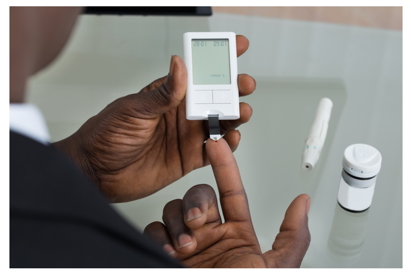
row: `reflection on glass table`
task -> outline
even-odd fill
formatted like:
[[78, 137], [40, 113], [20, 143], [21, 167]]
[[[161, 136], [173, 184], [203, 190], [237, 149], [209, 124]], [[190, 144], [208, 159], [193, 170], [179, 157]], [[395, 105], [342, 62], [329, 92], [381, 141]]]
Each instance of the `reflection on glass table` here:
[[365, 237], [365, 232], [368, 216], [368, 210], [360, 213], [353, 213], [342, 209], [340, 205], [336, 204], [335, 209], [332, 226], [329, 236], [327, 246], [332, 260], [335, 261], [337, 266], [342, 267], [349, 267], [360, 260]]

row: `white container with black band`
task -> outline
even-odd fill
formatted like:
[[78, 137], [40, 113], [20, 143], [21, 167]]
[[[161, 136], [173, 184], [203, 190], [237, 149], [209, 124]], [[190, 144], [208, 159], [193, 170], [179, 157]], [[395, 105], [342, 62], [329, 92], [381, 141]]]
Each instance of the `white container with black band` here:
[[340, 205], [345, 209], [352, 212], [362, 212], [368, 209], [371, 205], [373, 197], [377, 176], [381, 168], [382, 157], [379, 151], [375, 148], [366, 144], [354, 144], [347, 147], [344, 152], [342, 177], [341, 177], [337, 200]]

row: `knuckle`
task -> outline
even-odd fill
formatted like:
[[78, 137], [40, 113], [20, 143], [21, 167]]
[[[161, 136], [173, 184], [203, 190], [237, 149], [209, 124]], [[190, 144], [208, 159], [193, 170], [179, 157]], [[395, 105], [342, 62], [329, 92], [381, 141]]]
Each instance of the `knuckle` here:
[[156, 107], [169, 106], [173, 102], [174, 98], [174, 94], [173, 85], [169, 83], [169, 77], [166, 77], [159, 79], [148, 85], [144, 88], [138, 93], [134, 95], [136, 100], [134, 101], [138, 103], [138, 112], [142, 115], [152, 115], [154, 109], [156, 111]]
[[160, 104], [166, 106], [170, 104], [173, 98], [172, 95], [172, 90], [168, 84], [168, 82], [161, 84], [154, 92], [151, 93], [153, 100], [154, 100]]
[[172, 209], [176, 208], [176, 206], [180, 205], [182, 200], [180, 199], [175, 199], [171, 201], [170, 201], [165, 205], [163, 209], [163, 213], [164, 213]]
[[210, 193], [214, 193], [214, 190], [210, 185], [206, 184], [202, 183], [204, 184], [199, 184], [192, 187], [190, 190], [192, 190], [198, 193], [204, 193], [202, 192]]
[[307, 250], [311, 240], [311, 237], [309, 232], [304, 230], [291, 230], [289, 231], [285, 231], [284, 233], [283, 231], [281, 235], [278, 235], [279, 239], [281, 239], [281, 242], [289, 244], [288, 245], [284, 247], [290, 247], [294, 249], [292, 250], [299, 251], [305, 251]]
[[156, 221], [147, 225], [144, 229], [143, 234], [147, 234], [149, 235], [159, 231], [159, 230], [163, 228], [163, 224], [160, 222]]
[[199, 207], [203, 205], [210, 202], [216, 200], [216, 195], [214, 190], [210, 185], [206, 184], [198, 184], [189, 189], [185, 195], [183, 199], [185, 208], [189, 207]]
[[220, 195], [221, 198], [226, 198], [236, 196], [244, 196], [247, 200], [247, 197], [246, 193], [244, 189], [240, 190], [228, 190], [224, 192], [223, 191]]
[[166, 75], [155, 80], [143, 88], [140, 92], [146, 92], [151, 91], [157, 88], [164, 83], [167, 77]]
[[302, 251], [306, 251], [308, 248], [310, 244], [311, 240], [311, 235], [309, 231], [307, 230], [299, 230], [295, 232], [294, 232], [292, 237], [294, 245], [300, 250]]
[[181, 208], [182, 200], [180, 199], [176, 199], [169, 202], [164, 206], [162, 219], [166, 224], [178, 217], [182, 216], [182, 206]]
[[299, 234], [301, 243], [304, 243], [308, 250], [308, 247], [311, 241], [311, 234], [308, 225], [308, 216], [303, 224], [304, 224], [301, 228], [300, 226]]
[[302, 240], [305, 244], [307, 248], [307, 250], [311, 242], [311, 236], [310, 232], [307, 232], [305, 235], [304, 239]]

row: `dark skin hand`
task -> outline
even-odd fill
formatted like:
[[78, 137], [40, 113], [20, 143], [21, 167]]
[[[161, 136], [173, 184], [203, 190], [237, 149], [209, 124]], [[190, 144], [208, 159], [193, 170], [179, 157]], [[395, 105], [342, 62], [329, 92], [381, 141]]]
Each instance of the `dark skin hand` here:
[[[209, 164], [204, 142], [208, 137], [208, 127], [206, 121], [187, 121], [185, 111], [185, 98], [187, 79], [186, 67], [182, 59], [172, 55], [169, 74], [151, 83], [136, 94], [128, 95], [113, 102], [97, 115], [89, 119], [78, 131], [68, 138], [53, 144], [58, 148], [67, 153], [112, 202], [120, 202], [129, 201], [145, 197], [163, 188], [193, 170]], [[240, 103], [240, 116], [238, 120], [221, 122], [222, 134], [233, 152], [237, 148], [240, 138], [240, 133], [235, 128], [249, 120], [252, 114], [252, 108], [247, 103]], [[238, 78], [239, 96], [249, 95], [254, 91], [256, 84], [253, 78], [242, 73]], [[238, 35], [237, 40], [237, 56], [242, 55], [248, 48], [249, 43], [246, 37]]]
[[272, 246], [272, 250], [262, 253], [252, 224], [247, 198], [236, 162], [227, 143], [222, 139], [217, 142], [208, 139], [206, 146], [208, 154], [218, 187], [223, 216], [225, 222], [223, 223], [219, 213], [217, 200], [214, 190], [209, 185], [203, 184], [192, 187], [183, 198], [171, 201], [164, 207], [163, 216], [163, 222], [154, 222], [145, 227], [144, 234], [148, 235], [163, 246], [164, 250], [187, 266], [205, 268], [214, 267], [218, 268], [227, 267], [241, 268], [248, 267], [299, 267], [310, 243], [310, 235], [308, 227], [308, 213], [311, 199], [305, 194], [299, 196], [289, 205], [279, 232]]

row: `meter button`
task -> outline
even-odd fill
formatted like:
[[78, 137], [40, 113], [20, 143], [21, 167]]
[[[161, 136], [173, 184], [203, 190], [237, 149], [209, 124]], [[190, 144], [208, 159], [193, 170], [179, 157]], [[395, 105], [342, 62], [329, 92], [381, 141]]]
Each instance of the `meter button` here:
[[194, 103], [199, 104], [212, 104], [213, 102], [213, 98], [212, 91], [210, 90], [195, 90], [193, 94], [194, 96]]
[[220, 104], [230, 104], [232, 100], [232, 92], [229, 90], [213, 90], [213, 103]]

